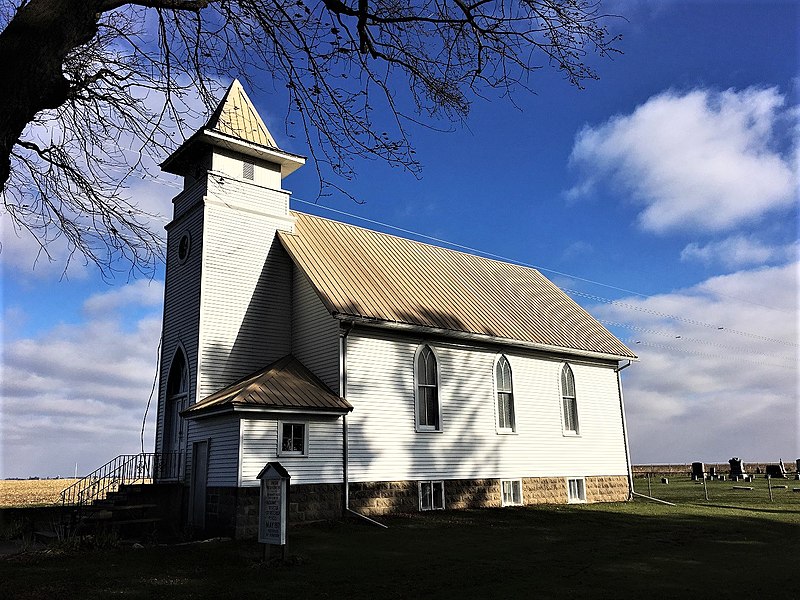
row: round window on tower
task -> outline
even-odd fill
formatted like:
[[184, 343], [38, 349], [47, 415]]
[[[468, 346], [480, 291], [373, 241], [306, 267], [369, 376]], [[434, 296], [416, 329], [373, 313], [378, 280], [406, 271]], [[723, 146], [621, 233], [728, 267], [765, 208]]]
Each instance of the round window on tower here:
[[181, 237], [178, 244], [178, 257], [181, 264], [187, 260], [190, 251], [191, 241], [189, 233], [185, 231]]

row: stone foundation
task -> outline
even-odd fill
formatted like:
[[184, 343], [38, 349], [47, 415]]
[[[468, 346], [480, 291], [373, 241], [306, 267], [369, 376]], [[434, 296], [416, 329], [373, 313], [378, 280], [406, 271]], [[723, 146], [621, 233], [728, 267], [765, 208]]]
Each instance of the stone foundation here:
[[[396, 513], [411, 513], [419, 511], [419, 490], [417, 481], [350, 483], [350, 509], [368, 516], [378, 516]], [[479, 479], [475, 480], [445, 480], [445, 508], [455, 510], [462, 509], [496, 507], [502, 506], [500, 479]], [[561, 477], [522, 478], [523, 501], [525, 505], [546, 504], [564, 504], [568, 502], [566, 478]], [[586, 502], [602, 502], [625, 501], [628, 496], [628, 480], [626, 475], [585, 477]]]
[[[258, 533], [259, 487], [234, 488], [228, 487], [208, 487], [206, 497], [206, 535], [216, 535], [233, 536], [237, 538], [256, 538]], [[342, 499], [342, 484], [306, 484], [304, 485], [291, 485], [289, 492], [289, 522], [293, 523], [340, 518], [343, 510]]]
[[629, 490], [628, 483], [628, 478], [625, 476], [604, 476], [599, 477], [586, 477], [586, 490], [587, 502], [606, 502], [625, 501], [628, 497]]
[[[206, 534], [253, 538], [257, 536], [259, 487], [242, 488], [208, 488], [206, 503]], [[417, 481], [396, 481], [392, 482], [354, 482], [350, 484], [349, 498], [351, 510], [372, 517], [393, 514], [419, 512], [419, 489]], [[341, 518], [343, 511], [341, 484], [290, 485], [289, 500], [289, 524], [320, 520]], [[445, 508], [454, 510], [502, 506], [500, 479], [478, 479], [474, 480], [444, 480]], [[568, 503], [566, 477], [561, 477], [522, 478], [523, 501], [525, 505], [546, 504], [564, 504]], [[606, 502], [627, 500], [628, 482], [626, 475], [585, 477], [586, 502]]]

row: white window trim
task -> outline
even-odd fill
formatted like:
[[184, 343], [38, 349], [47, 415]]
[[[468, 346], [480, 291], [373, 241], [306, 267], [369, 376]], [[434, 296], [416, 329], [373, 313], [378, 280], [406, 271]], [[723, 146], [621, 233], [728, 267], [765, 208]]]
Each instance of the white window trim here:
[[[413, 415], [415, 431], [419, 433], [443, 433], [443, 420], [441, 396], [442, 386], [441, 366], [442, 364], [440, 356], [434, 347], [430, 344], [422, 342], [417, 348], [414, 355], [413, 364], [413, 383], [414, 387], [413, 392], [414, 398]], [[419, 389], [417, 364], [420, 354], [426, 346], [431, 350], [436, 361], [437, 373], [437, 392], [436, 396], [438, 407], [438, 427], [419, 424], [418, 415]]]
[[[561, 362], [559, 367], [558, 374], [559, 402], [561, 421], [562, 436], [567, 437], [581, 437], [581, 419], [579, 413], [578, 403], [577, 384], [574, 371], [571, 364], [565, 362]], [[574, 396], [577, 425], [575, 430], [566, 429], [566, 420], [564, 410], [564, 391], [561, 383], [563, 370], [565, 366], [569, 366], [573, 377], [573, 383], [575, 387], [575, 396]]]
[[[565, 479], [566, 482], [568, 503], [573, 504], [579, 504], [587, 502], [586, 497], [586, 482], [584, 477], [569, 477]], [[582, 493], [582, 497], [576, 498], [572, 498], [570, 494], [570, 481], [575, 481], [580, 482], [580, 492]]]
[[[419, 511], [424, 512], [438, 510], [444, 510], [446, 506], [445, 503], [445, 486], [443, 480], [426, 480], [418, 482], [418, 501]], [[423, 508], [422, 503], [422, 487], [427, 484], [431, 486], [431, 497], [433, 501], [433, 485], [438, 483], [440, 483], [442, 488], [441, 507], [437, 508], [433, 505], [429, 508]]]
[[[515, 435], [518, 433], [517, 422], [517, 416], [514, 387], [513, 384], [513, 374], [514, 370], [511, 362], [505, 354], [499, 354], [495, 356], [492, 369], [493, 387], [494, 417], [495, 415], [495, 432], [499, 435]], [[499, 422], [498, 397], [497, 366], [500, 361], [504, 356], [508, 362], [511, 368], [512, 380], [512, 387], [511, 394], [513, 418], [513, 427], [509, 428], [500, 427]]]
[[[524, 495], [523, 488], [522, 479], [500, 479], [500, 486], [501, 506], [524, 506]], [[519, 487], [519, 502], [505, 502], [505, 495], [503, 491], [503, 483], [510, 483], [512, 484], [517, 483]], [[513, 490], [512, 495], [513, 497]]]
[[[307, 457], [309, 453], [309, 424], [307, 421], [291, 420], [278, 420], [277, 435], [277, 456], [282, 457]], [[286, 451], [282, 450], [282, 433], [284, 425], [302, 425], [304, 428], [303, 452], [293, 451]]]

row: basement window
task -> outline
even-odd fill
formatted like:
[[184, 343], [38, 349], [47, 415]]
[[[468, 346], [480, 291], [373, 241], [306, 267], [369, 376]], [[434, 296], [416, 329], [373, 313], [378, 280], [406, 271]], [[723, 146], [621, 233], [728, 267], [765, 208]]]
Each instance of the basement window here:
[[444, 510], [444, 485], [443, 481], [421, 481], [419, 484], [419, 505], [421, 511], [436, 510]]
[[581, 503], [586, 502], [585, 481], [583, 478], [571, 478], [567, 480], [568, 494], [568, 503]]
[[519, 506], [523, 505], [522, 494], [522, 487], [521, 480], [518, 479], [514, 480], [501, 480], [502, 506]]

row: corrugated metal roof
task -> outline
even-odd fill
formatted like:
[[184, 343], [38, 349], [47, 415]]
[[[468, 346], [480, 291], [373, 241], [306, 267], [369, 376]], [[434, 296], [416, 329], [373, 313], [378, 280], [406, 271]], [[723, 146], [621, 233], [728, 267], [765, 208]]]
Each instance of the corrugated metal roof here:
[[248, 142], [277, 149], [277, 144], [253, 105], [240, 83], [235, 79], [207, 123], [205, 128]]
[[308, 277], [326, 307], [335, 316], [467, 333], [546, 347], [633, 359], [636, 355], [576, 303], [537, 270], [414, 241], [302, 213], [292, 212], [297, 218], [294, 234], [279, 232], [280, 239], [293, 260]]
[[344, 413], [352, 410], [352, 406], [345, 400], [334, 393], [296, 358], [290, 354], [273, 363], [262, 370], [228, 387], [213, 394], [185, 410], [181, 414], [188, 417], [196, 416], [221, 409], [243, 407], [270, 409], [293, 409], [305, 411], [334, 411]]

